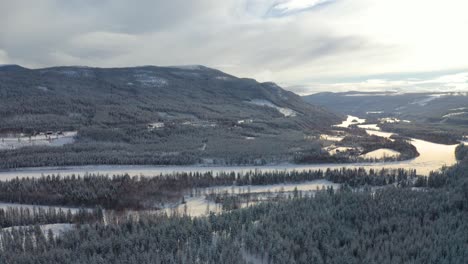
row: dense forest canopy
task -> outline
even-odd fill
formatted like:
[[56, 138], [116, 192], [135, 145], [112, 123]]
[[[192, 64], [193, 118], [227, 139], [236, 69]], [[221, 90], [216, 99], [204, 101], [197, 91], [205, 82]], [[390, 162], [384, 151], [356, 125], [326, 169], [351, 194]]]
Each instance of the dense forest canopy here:
[[464, 162], [434, 174], [444, 179], [436, 188], [417, 189], [392, 187], [373, 190], [341, 188], [339, 191], [329, 190], [318, 192], [315, 196], [295, 197], [285, 201], [265, 203], [217, 215], [213, 214], [202, 218], [192, 218], [185, 216], [144, 217], [118, 224], [101, 224], [83, 225], [58, 237], [46, 236], [32, 228], [3, 232], [0, 260], [6, 263], [202, 263], [407, 263], [464, 263], [468, 255], [468, 164]]
[[418, 187], [427, 186], [426, 177], [418, 176], [414, 170], [395, 169], [367, 170], [363, 168], [355, 169], [343, 169], [320, 171], [283, 171], [261, 172], [254, 171], [244, 173], [224, 172], [215, 174], [211, 172], [201, 173], [176, 173], [152, 177], [117, 175], [111, 177], [99, 175], [73, 176], [62, 177], [58, 176], [44, 176], [38, 179], [32, 178], [13, 179], [8, 181], [0, 181], [0, 202], [46, 205], [97, 207], [102, 207], [108, 209], [157, 209], [161, 204], [182, 199], [183, 195], [191, 192], [195, 189], [216, 186], [232, 186], [265, 185], [291, 183], [301, 183], [309, 181], [326, 179], [334, 183], [345, 184], [352, 187], [397, 185], [398, 186], [413, 186], [416, 181]]

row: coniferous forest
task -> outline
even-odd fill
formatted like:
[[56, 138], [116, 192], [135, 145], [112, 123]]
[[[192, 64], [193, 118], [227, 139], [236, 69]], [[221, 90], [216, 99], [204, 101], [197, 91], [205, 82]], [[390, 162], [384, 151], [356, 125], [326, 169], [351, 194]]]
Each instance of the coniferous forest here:
[[[45, 235], [33, 227], [2, 232], [0, 262], [5, 263], [245, 263], [464, 263], [468, 257], [468, 163], [466, 159], [454, 166], [432, 174], [425, 180], [416, 177], [411, 187], [391, 184], [379, 189], [354, 188], [346, 184], [338, 190], [330, 189], [319, 191], [313, 196], [295, 196], [285, 200], [265, 202], [257, 205], [200, 218], [181, 215], [142, 215], [137, 218], [129, 218], [119, 223], [108, 223], [96, 222], [79, 225], [74, 229], [59, 236]], [[22, 185], [41, 182], [46, 187], [52, 179], [43, 178], [39, 180], [24, 180]], [[191, 178], [193, 182], [202, 181], [206, 175], [186, 176], [180, 178]], [[127, 177], [117, 177], [108, 181], [121, 181]], [[54, 179], [65, 186], [66, 179]], [[15, 180], [4, 185], [22, 184]], [[75, 178], [75, 184], [86, 180]], [[341, 174], [352, 173], [341, 170]], [[416, 184], [423, 187], [414, 188]]]
[[[414, 186], [424, 187], [433, 181], [417, 175], [415, 170], [406, 170], [402, 169], [392, 170], [385, 169], [368, 171], [363, 168], [355, 169], [343, 169], [320, 171], [276, 171], [268, 172], [254, 171], [243, 173], [216, 173], [211, 172], [201, 173], [175, 173], [153, 177], [117, 175], [111, 177], [100, 175], [74, 176], [44, 176], [40, 178], [18, 178], [7, 181], [0, 181], [0, 201], [14, 203], [85, 207], [100, 207], [108, 209], [150, 209], [156, 203], [168, 202], [177, 199], [181, 199], [184, 193], [193, 192], [198, 188], [203, 188], [215, 186], [230, 186], [265, 185], [289, 183], [299, 183], [316, 180], [327, 180], [334, 183], [343, 184], [353, 187], [396, 185], [402, 187]], [[432, 179], [431, 175], [428, 179]]]

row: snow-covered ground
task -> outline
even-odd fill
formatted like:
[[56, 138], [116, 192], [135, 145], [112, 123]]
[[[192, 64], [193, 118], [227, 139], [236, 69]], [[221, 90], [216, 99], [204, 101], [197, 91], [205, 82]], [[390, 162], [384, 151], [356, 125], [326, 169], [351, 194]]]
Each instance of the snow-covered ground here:
[[253, 119], [241, 119], [243, 120], [238, 120], [237, 123], [240, 124], [248, 124], [253, 123]]
[[383, 148], [381, 149], [380, 149], [361, 155], [361, 157], [366, 158], [373, 158], [378, 159], [383, 158], [398, 157], [400, 154], [400, 152], [394, 150]]
[[422, 99], [419, 99], [412, 102], [411, 104], [417, 104], [421, 106], [425, 106], [430, 102], [434, 100], [438, 99], [445, 96], [449, 96], [451, 94], [431, 94], [433, 95], [428, 95], [428, 96]]
[[232, 78], [227, 76], [219, 76], [215, 77], [215, 79], [220, 80], [227, 81], [232, 80]]
[[[64, 223], [59, 223], [57, 224], [50, 224], [40, 225], [40, 227], [44, 235], [47, 236], [48, 233], [50, 229], [55, 237], [59, 236], [65, 232], [72, 230], [75, 226], [74, 224]], [[14, 229], [25, 228], [32, 227], [30, 226], [13, 226], [15, 227], [10, 227], [1, 229], [1, 231], [11, 231]]]
[[394, 140], [390, 138], [390, 137], [395, 134], [390, 132], [385, 132], [378, 130], [369, 130], [371, 129], [366, 130], [367, 134], [372, 135], [373, 135], [386, 138], [392, 140], [390, 141], [394, 141]]
[[70, 131], [68, 132], [63, 132], [62, 134], [54, 133], [50, 135], [45, 134], [41, 134], [34, 136], [27, 136], [23, 134], [4, 135], [0, 135], [0, 150], [16, 149], [19, 148], [31, 146], [62, 146], [66, 144], [70, 144], [75, 141], [76, 131]]
[[[59, 174], [63, 176], [71, 175], [98, 174], [106, 175], [121, 174], [128, 174], [132, 176], [154, 176], [171, 174], [175, 172], [208, 172], [217, 173], [229, 171], [240, 173], [255, 170], [267, 172], [280, 170], [285, 171], [299, 171], [335, 169], [348, 168], [353, 169], [363, 167], [367, 169], [382, 169], [380, 168], [395, 169], [399, 168], [408, 169], [416, 169], [418, 174], [423, 175], [428, 175], [432, 171], [440, 170], [444, 166], [450, 166], [456, 163], [455, 154], [455, 149], [459, 144], [449, 145], [438, 144], [422, 140], [411, 138], [411, 142], [420, 154], [417, 158], [409, 160], [394, 162], [362, 163], [355, 163], [301, 164], [274, 164], [259, 166], [254, 165], [250, 166], [223, 166], [207, 165], [171, 166], [133, 165], [99, 165], [56, 167], [25, 168], [13, 170], [0, 171], [0, 180], [7, 180], [19, 177], [19, 178], [32, 177], [37, 178], [43, 175], [54, 174]], [[394, 133], [372, 130], [366, 130], [368, 134], [386, 137], [390, 137]], [[351, 121], [353, 118], [360, 119], [356, 117], [351, 117]]]
[[139, 74], [135, 74], [135, 76], [134, 76], [138, 82], [140, 82], [142, 85], [152, 87], [156, 87], [160, 88], [168, 85], [168, 81], [165, 79], [160, 77], [154, 76], [150, 75], [152, 74], [145, 73], [141, 73]]
[[454, 112], [456, 113], [452, 113], [444, 115], [443, 118], [447, 118], [449, 117], [463, 115], [468, 114], [468, 112]]
[[48, 92], [49, 90], [47, 87], [43, 86], [37, 86], [36, 88], [44, 92]]
[[340, 184], [333, 183], [327, 180], [315, 180], [299, 183], [285, 183], [281, 184], [261, 185], [234, 186], [223, 186], [209, 187], [204, 189], [204, 193], [223, 193], [227, 192], [231, 194], [259, 193], [270, 192], [288, 192], [293, 191], [297, 188], [298, 191], [311, 191], [320, 190], [323, 188], [332, 187], [336, 189], [340, 187]]
[[261, 99], [254, 99], [250, 101], [248, 101], [249, 103], [261, 106], [264, 106], [273, 108], [277, 110], [286, 117], [293, 117], [297, 115], [297, 112], [291, 109], [287, 108], [280, 107], [267, 100]]
[[401, 120], [397, 118], [391, 117], [387, 117], [385, 118], [381, 118], [379, 119], [380, 123], [397, 123], [401, 122]]
[[330, 155], [336, 155], [338, 153], [350, 151], [356, 150], [355, 151], [361, 152], [362, 150], [361, 148], [347, 147], [338, 147], [334, 145], [332, 145], [330, 146], [325, 148], [326, 152], [327, 150]]
[[342, 127], [346, 128], [352, 125], [356, 125], [361, 124], [366, 122], [366, 119], [361, 119], [357, 117], [349, 115], [348, 115], [346, 120], [341, 123], [342, 124], [334, 125], [337, 127]]
[[212, 127], [216, 127], [217, 125], [216, 123], [208, 121], [185, 121], [181, 123], [182, 125], [196, 127], [205, 127], [203, 128]]
[[451, 111], [457, 111], [468, 110], [468, 107], [463, 107], [459, 108], [449, 109]]
[[186, 214], [194, 217], [208, 215], [211, 212], [218, 213], [222, 212], [222, 206], [204, 198], [206, 194], [221, 194], [225, 193], [232, 194], [245, 194], [249, 193], [253, 194], [268, 193], [290, 193], [295, 190], [305, 192], [314, 192], [328, 187], [332, 187], [335, 189], [339, 189], [341, 185], [325, 180], [316, 180], [300, 183], [287, 183], [283, 184], [261, 185], [235, 186], [219, 186], [204, 188], [198, 190], [199, 195], [193, 196], [187, 195], [184, 197], [185, 203], [170, 207], [165, 208], [164, 211], [168, 214], [176, 212], [180, 214]]
[[359, 128], [371, 130], [375, 130], [379, 131], [382, 129], [376, 124], [368, 124], [364, 125], [358, 125]]
[[148, 126], [147, 126], [149, 130], [151, 130], [163, 128], [165, 127], [165, 124], [162, 122], [156, 122], [152, 123], [149, 123]]
[[344, 136], [338, 136], [323, 134], [321, 134], [320, 137], [321, 140], [335, 141], [337, 142], [342, 140], [343, 138], [344, 140]]

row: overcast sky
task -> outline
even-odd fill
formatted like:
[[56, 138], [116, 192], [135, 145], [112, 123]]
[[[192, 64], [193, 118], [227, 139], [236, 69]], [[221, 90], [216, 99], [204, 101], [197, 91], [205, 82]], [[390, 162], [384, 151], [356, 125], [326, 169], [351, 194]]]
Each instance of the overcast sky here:
[[148, 65], [185, 65], [200, 64], [216, 68], [240, 77], [251, 77], [261, 81], [273, 81], [297, 93], [305, 94], [319, 91], [374, 90], [399, 90], [404, 91], [427, 90], [468, 90], [468, 1], [463, 0], [236, 0], [69, 0], [0, 0], [0, 64], [18, 64], [33, 68], [63, 65], [81, 65], [105, 67]]

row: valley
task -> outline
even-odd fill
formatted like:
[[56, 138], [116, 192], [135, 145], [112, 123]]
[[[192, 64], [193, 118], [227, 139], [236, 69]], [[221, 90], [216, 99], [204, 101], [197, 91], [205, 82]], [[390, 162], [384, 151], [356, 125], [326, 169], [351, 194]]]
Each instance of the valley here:
[[305, 101], [315, 104], [334, 109], [335, 112], [344, 114], [357, 115], [366, 119], [371, 123], [380, 123], [380, 126], [386, 131], [394, 132], [406, 137], [412, 137], [443, 144], [455, 144], [467, 136], [468, 126], [468, 112], [464, 112], [468, 104], [468, 94], [463, 92], [441, 93], [405, 93], [387, 92], [383, 93], [379, 92], [355, 92], [354, 91], [339, 93], [320, 93], [304, 96]]
[[[17, 239], [40, 241], [50, 247], [71, 239], [70, 235], [86, 230], [93, 226], [101, 230], [147, 223], [152, 226], [180, 221], [201, 222], [205, 225], [239, 214], [254, 214], [263, 208], [281, 208], [289, 203], [291, 210], [287, 214], [297, 214], [295, 207], [308, 200], [320, 214], [329, 209], [317, 207], [316, 203], [329, 203], [335, 199], [350, 199], [347, 206], [355, 206], [352, 201], [368, 195], [386, 198], [378, 203], [386, 204], [393, 195], [433, 201], [425, 194], [452, 184], [452, 171], [464, 170], [467, 149], [463, 146], [463, 137], [455, 144], [440, 144], [410, 136], [403, 130], [402, 134], [396, 133], [389, 125], [413, 124], [414, 121], [383, 115], [379, 119], [372, 114], [357, 116], [328, 113], [327, 121], [318, 126], [302, 110], [265, 99], [243, 99], [241, 103], [271, 117], [261, 117], [252, 113], [223, 120], [188, 114], [179, 115], [168, 111], [156, 113], [160, 118], [132, 125], [85, 123], [70, 127], [74, 132], [39, 132], [49, 128], [38, 128], [34, 132], [11, 129], [4, 130], [1, 154], [4, 169], [0, 171], [0, 236], [6, 248], [12, 247]], [[262, 257], [254, 248], [255, 242], [251, 241], [252, 247], [231, 248], [227, 251], [242, 250], [245, 258], [262, 262], [272, 258], [281, 258], [272, 252]], [[168, 78], [140, 82], [144, 86], [162, 88], [170, 84]], [[263, 220], [248, 220], [242, 224], [256, 230], [258, 221], [271, 221], [271, 213], [262, 213]], [[248, 241], [250, 235], [232, 233], [229, 244]], [[241, 222], [228, 222], [236, 226]], [[366, 197], [366, 201], [377, 199]], [[405, 218], [400, 211], [398, 217]], [[67, 129], [61, 126], [54, 129]]]
[[468, 1], [233, 0], [229, 1], [195, 0], [110, 1], [0, 0], [0, 264], [468, 264], [468, 34], [463, 34], [468, 26]]

